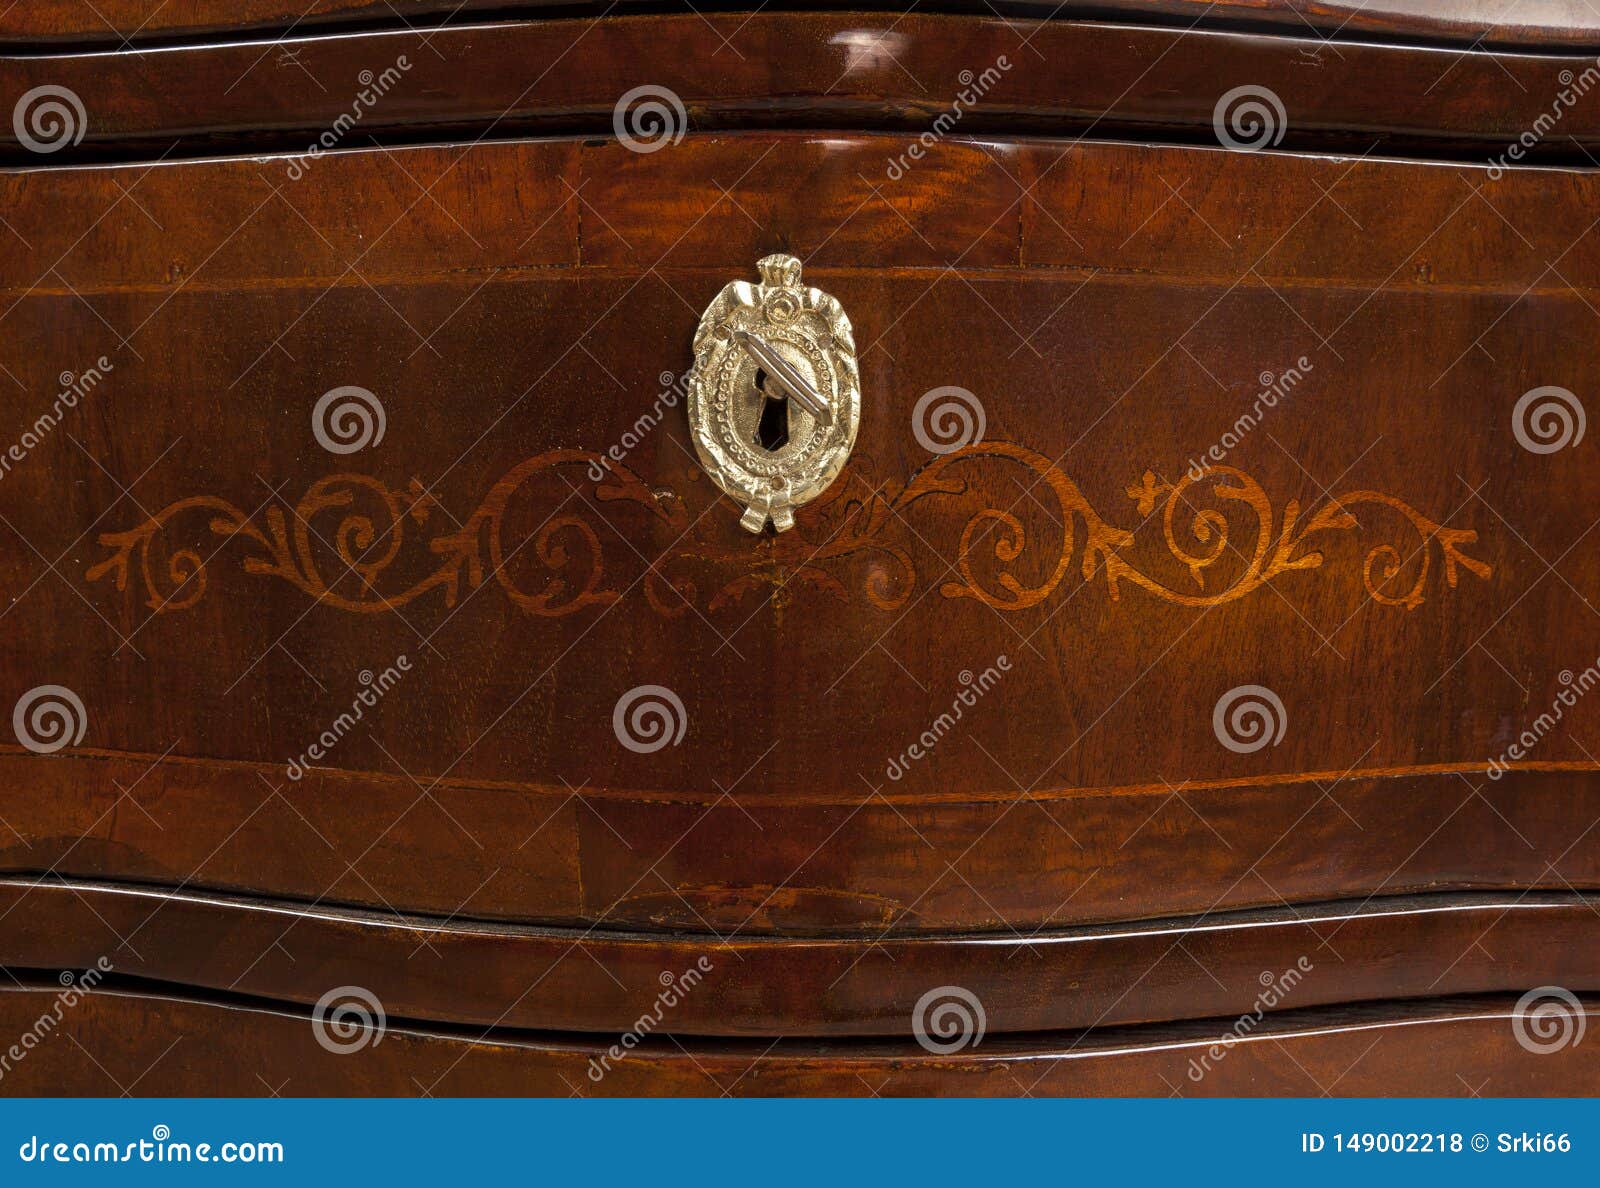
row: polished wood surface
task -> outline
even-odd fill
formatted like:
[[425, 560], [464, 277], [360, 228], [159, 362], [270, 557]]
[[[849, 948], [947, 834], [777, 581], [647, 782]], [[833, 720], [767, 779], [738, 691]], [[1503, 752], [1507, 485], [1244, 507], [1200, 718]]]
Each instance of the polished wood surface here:
[[[1088, 21], [822, 12], [578, 16], [405, 30], [394, 12], [332, 0], [299, 17], [274, 4], [108, 5], [99, 31], [48, 2], [0, 15], [4, 95], [70, 94], [88, 113], [82, 142], [38, 153], [19, 105], [0, 142], [0, 702], [13, 710], [0, 759], [0, 1023], [20, 1034], [61, 1003], [57, 970], [107, 971], [44, 1051], [0, 1065], [0, 1092], [1151, 1092], [1593, 1092], [1590, 1048], [1541, 1054], [1525, 1040], [1524, 991], [1595, 992], [1600, 848], [1596, 809], [1600, 482], [1582, 428], [1600, 307], [1596, 119], [1582, 104], [1541, 125], [1600, 28], [1555, 2], [1499, 18], [1482, 6], [1106, 3]], [[678, 392], [705, 303], [781, 251], [849, 313], [861, 365], [861, 432], [842, 478], [783, 535], [750, 536], [696, 459]], [[1226, 151], [1212, 122], [1220, 95], [1249, 83], [1285, 106], [1283, 137], [1264, 152]], [[643, 145], [612, 121], [618, 95], [644, 78], [670, 88], [687, 124]], [[954, 1054], [917, 1042], [929, 997], [954, 991], [982, 1007], [988, 1039]], [[389, 1021], [345, 1056], [329, 1047], [323, 1007], [343, 990], [369, 996]], [[600, 1085], [588, 1070], [690, 968], [696, 984]], [[1014, 53], [1017, 62], [955, 123], [938, 124], [970, 72]], [[348, 88], [404, 53], [409, 68], [353, 123]], [[369, 418], [353, 449], [321, 412], [341, 393]], [[1250, 1034], [1198, 1080], [1189, 1065], [1245, 1016]], [[1532, 127], [1536, 169], [1496, 155]]]
[[[53, 433], [0, 487], [16, 692], [47, 681], [76, 690], [91, 720], [77, 747], [43, 758], [12, 752], [18, 781], [68, 793], [22, 797], [3, 854], [10, 870], [149, 879], [449, 913], [768, 929], [1016, 927], [1333, 897], [1401, 887], [1595, 886], [1600, 843], [1582, 806], [1596, 767], [1584, 744], [1600, 702], [1579, 699], [1559, 730], [1497, 783], [1486, 768], [1584, 665], [1600, 567], [1583, 543], [1597, 480], [1581, 449], [1531, 455], [1511, 431], [1514, 404], [1541, 383], [1583, 388], [1597, 264], [1592, 172], [1477, 168], [1081, 143], [941, 143], [898, 184], [875, 181], [895, 137], [697, 136], [655, 155], [571, 140], [330, 155], [291, 185], [266, 161], [7, 173], [13, 236], [1, 245], [19, 383], [46, 392], [67, 360], [117, 359], [78, 436]], [[653, 405], [714, 290], [774, 249], [795, 250], [855, 319], [866, 402], [858, 449], [840, 484], [784, 537], [751, 540], [694, 465], [681, 418], [667, 415], [604, 485], [585, 470]], [[380, 447], [342, 459], [316, 445], [310, 413], [323, 392], [352, 382], [381, 395], [388, 425]], [[1215, 478], [1172, 497], [1189, 461], [1231, 429], [1261, 381], [1304, 357], [1312, 369]], [[917, 441], [912, 415], [923, 392], [967, 386], [988, 410], [984, 444], [936, 459]], [[320, 801], [287, 767], [402, 653], [413, 669], [339, 746]], [[1240, 755], [1218, 741], [1212, 709], [1231, 688], [1272, 688], [1289, 718], [1279, 745]], [[642, 755], [619, 744], [612, 713], [630, 688], [673, 689], [688, 719], [681, 745]], [[1010, 668], [949, 739], [895, 777], [890, 766], [1003, 654]], [[338, 550], [380, 532], [383, 563], [352, 571]], [[988, 538], [997, 514], [1016, 516], [1014, 557]], [[207, 804], [170, 829], [165, 796]], [[812, 689], [806, 714], [787, 713], [781, 688]], [[1329, 499], [1377, 499], [1345, 524]], [[554, 506], [560, 535], [538, 540]]]
[[[1585, 0], [1522, 0], [1509, 6], [1496, 0], [1093, 0], [1065, 5], [1051, 0], [1011, 0], [1001, 5], [967, 4], [948, 0], [928, 7], [984, 16], [997, 10], [1071, 20], [1087, 17], [1170, 23], [1182, 28], [1258, 28], [1344, 40], [1382, 35], [1478, 46], [1600, 43], [1600, 18]], [[429, 25], [447, 19], [471, 20], [476, 14], [559, 7], [588, 22], [617, 11], [626, 12], [632, 0], [584, 9], [561, 0], [407, 0], [194, 0], [179, 5], [166, 0], [98, 0], [91, 8], [76, 0], [29, 0], [0, 12], [0, 41], [86, 41], [114, 46], [177, 36], [306, 31], [342, 24]], [[696, 5], [698, 11], [716, 10], [717, 3]]]
[[[848, 798], [647, 796], [447, 780], [422, 790], [403, 775], [316, 772], [292, 783], [276, 765], [179, 761], [170, 756], [39, 758], [0, 754], [6, 785], [20, 791], [4, 818], [17, 835], [1, 849], [8, 870], [151, 882], [453, 916], [747, 935], [889, 934], [988, 929], [1027, 934], [1046, 926], [1446, 888], [1593, 887], [1600, 878], [1600, 843], [1590, 829], [1593, 777], [1588, 772], [1515, 772], [1494, 783], [1472, 769], [1380, 777], [1332, 770], [1296, 778], [1005, 795]], [[1017, 880], [1019, 862], [1034, 873]]]
[[1394, 897], [1087, 928], [915, 938], [789, 940], [532, 928], [95, 884], [0, 882], [0, 919], [6, 924], [6, 964], [21, 969], [96, 969], [103, 957], [117, 975], [311, 1007], [338, 986], [361, 985], [391, 1016], [490, 1027], [620, 1034], [651, 1011], [664, 984], [693, 970], [695, 983], [652, 1029], [654, 1034], [682, 1036], [863, 1036], [908, 1034], [923, 996], [938, 987], [962, 986], [980, 1002], [988, 1033], [1054, 1031], [1248, 1014], [1266, 1005], [1277, 1009], [1521, 990], [1550, 981], [1575, 991], [1600, 990], [1600, 912], [1591, 898], [1543, 893]]
[[[792, 1041], [675, 1042], [649, 1039], [604, 1065], [608, 1044], [567, 1037], [453, 1031], [390, 1022], [324, 1038], [305, 1014], [247, 1004], [214, 1003], [159, 993], [96, 992], [65, 1009], [58, 1029], [6, 1074], [0, 1088], [10, 1093], [77, 1096], [168, 1095], [306, 1096], [379, 1094], [397, 1096], [934, 1096], [1524, 1096], [1579, 1095], [1600, 1092], [1600, 1048], [1579, 1042], [1535, 1053], [1516, 1042], [1516, 1004], [1499, 999], [1278, 1014], [1223, 1048], [1235, 1021], [1013, 1039], [993, 1036], [953, 1054], [935, 1056], [906, 1041], [846, 1046]], [[54, 1011], [61, 987], [36, 984], [0, 987], [0, 1026], [15, 1035]], [[1587, 1032], [1600, 1022], [1591, 1005], [1580, 1018]]]
[[[108, 154], [170, 157], [243, 147], [301, 151], [359, 105], [359, 120], [345, 134], [347, 147], [400, 138], [505, 137], [533, 132], [612, 134], [614, 107], [638, 80], [638, 62], [650, 61], [649, 85], [673, 92], [694, 130], [773, 126], [923, 129], [956, 109], [960, 134], [1011, 132], [1200, 138], [1212, 144], [1218, 100], [1235, 86], [1269, 90], [1282, 105], [1275, 147], [1338, 148], [1354, 153], [1445, 152], [1482, 159], [1497, 155], [1551, 112], [1552, 99], [1595, 69], [1594, 57], [1572, 52], [1473, 54], [1382, 44], [1330, 44], [1302, 28], [1302, 36], [1192, 35], [1182, 28], [910, 14], [759, 12], [611, 17], [598, 24], [551, 21], [294, 37], [268, 47], [255, 43], [199, 44], [150, 54], [132, 50], [0, 59], [0, 69], [19, 88], [62, 85], [79, 97], [86, 112], [83, 142], [57, 150], [57, 160]], [[1586, 162], [1582, 151], [1600, 148], [1600, 112], [1578, 101], [1562, 112], [1558, 127], [1527, 145], [1528, 159]], [[8, 121], [0, 126], [0, 152], [28, 161]]]

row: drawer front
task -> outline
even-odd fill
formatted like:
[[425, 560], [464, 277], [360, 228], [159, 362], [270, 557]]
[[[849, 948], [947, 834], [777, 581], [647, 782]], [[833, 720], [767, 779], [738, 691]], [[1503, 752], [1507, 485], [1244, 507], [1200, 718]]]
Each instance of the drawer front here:
[[[1600, 20], [1582, 0], [1524, 0], [1509, 11], [1492, 0], [1452, 0], [1445, 4], [1419, 0], [1161, 0], [1097, 0], [1096, 14], [1111, 19], [1164, 22], [1179, 26], [1265, 27], [1302, 35], [1310, 31], [1329, 38], [1367, 34], [1398, 34], [1471, 46], [1589, 44], [1600, 34]], [[72, 0], [33, 0], [0, 13], [0, 43], [107, 43], [119, 46], [147, 41], [230, 33], [257, 36], [345, 25], [415, 27], [506, 10], [501, 0], [194, 0], [179, 6], [156, 0], [99, 0], [91, 9]], [[631, 0], [609, 5], [572, 5], [533, 0], [520, 9], [556, 8], [601, 17], [631, 7]], [[1022, 0], [1014, 8], [1044, 18], [1056, 17], [1061, 9], [1045, 0]], [[959, 10], [959, 5], [937, 4], [931, 7]]]
[[[1595, 319], [1592, 173], [1017, 139], [943, 140], [911, 157], [901, 135], [689, 134], [658, 152], [566, 139], [4, 173], [8, 304], [11, 450], [0, 494], [10, 626], [0, 647], [19, 726], [0, 760], [21, 797], [1, 852], [6, 866], [489, 917], [767, 930], [1016, 928], [1440, 886], [1592, 885], [1600, 853], [1580, 806], [1593, 777], [1590, 620], [1600, 588], [1585, 509], [1600, 495], [1581, 430]], [[711, 297], [776, 251], [794, 253], [853, 322], [862, 390], [860, 433], [843, 476], [782, 535], [753, 537], [699, 465], [680, 398], [695, 325]]]
[[[1180, 1085], [1187, 1096], [1306, 1096], [1333, 1091], [1354, 1096], [1464, 1096], [1487, 1082], [1505, 1096], [1577, 1095], [1600, 1087], [1594, 1047], [1572, 1042], [1535, 1051], [1517, 1042], [1518, 1008], [1506, 999], [1451, 1001], [1412, 1008], [1296, 1013], [1242, 1037], [1200, 1027], [1003, 1040], [951, 1054], [932, 1054], [910, 1043], [879, 1042], [850, 1049], [797, 1042], [642, 1047], [619, 1059], [605, 1045], [533, 1036], [493, 1037], [348, 1015], [337, 1031], [298, 1012], [149, 992], [139, 995], [100, 992], [85, 1000], [60, 1025], [73, 1038], [49, 1064], [36, 1055], [6, 1077], [19, 1093], [111, 1096], [131, 1085], [148, 1095], [310, 1096], [314, 1095], [549, 1096], [1168, 1096]], [[24, 1031], [59, 999], [59, 986], [23, 983], [0, 990], [0, 1022]], [[1569, 1017], [1568, 1034], [1596, 1025], [1592, 1005]], [[1441, 1050], [1453, 1054], [1448, 1069], [1436, 1058]]]
[[[908, 142], [931, 134], [1141, 137], [1217, 144], [1219, 127], [1237, 141], [1363, 155], [1440, 154], [1587, 164], [1582, 151], [1600, 149], [1600, 116], [1582, 99], [1598, 77], [1594, 57], [1552, 41], [1538, 52], [1448, 53], [1378, 42], [1331, 43], [1299, 27], [1299, 36], [1199, 35], [1184, 25], [958, 17], [917, 12], [892, 15], [785, 12], [611, 16], [602, 21], [524, 21], [288, 36], [279, 40], [187, 41], [150, 54], [81, 48], [0, 58], [4, 102], [21, 105], [0, 126], [0, 155], [23, 159], [168, 159], [226, 150], [300, 153], [396, 142], [582, 132], [607, 135], [650, 119], [650, 98], [672, 97], [662, 111], [696, 129], [903, 129]], [[917, 156], [909, 142], [893, 151], [902, 169]], [[1549, 122], [1555, 95], [1563, 96], [1558, 123]], [[885, 161], [865, 174], [872, 179], [887, 173]], [[64, 89], [72, 102], [53, 110]], [[1271, 125], [1251, 126], [1261, 112]]]

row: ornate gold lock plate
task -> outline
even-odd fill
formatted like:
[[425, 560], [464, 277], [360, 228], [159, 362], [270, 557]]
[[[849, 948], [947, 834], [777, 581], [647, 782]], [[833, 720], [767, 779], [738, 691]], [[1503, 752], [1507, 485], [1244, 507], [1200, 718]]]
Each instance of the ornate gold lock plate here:
[[770, 521], [779, 533], [793, 526], [793, 509], [819, 496], [840, 473], [853, 447], [860, 419], [860, 390], [852, 327], [840, 303], [827, 293], [800, 284], [801, 262], [781, 253], [758, 261], [759, 283], [736, 281], [725, 286], [704, 312], [694, 340], [695, 363], [686, 389], [692, 439], [703, 467], [722, 490], [746, 508], [740, 525], [757, 534]]

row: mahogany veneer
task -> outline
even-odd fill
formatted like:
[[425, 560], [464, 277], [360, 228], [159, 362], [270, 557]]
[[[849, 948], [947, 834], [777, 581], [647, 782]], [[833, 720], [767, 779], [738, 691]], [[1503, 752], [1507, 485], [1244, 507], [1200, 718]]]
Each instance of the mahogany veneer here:
[[[647, 1042], [623, 1060], [604, 1066], [605, 1046], [571, 1037], [453, 1032], [438, 1028], [391, 1026], [375, 1041], [371, 1030], [350, 1035], [348, 1052], [331, 1052], [319, 1044], [307, 1016], [254, 1003], [214, 1003], [157, 992], [101, 991], [85, 1001], [71, 1018], [79, 1045], [61, 1043], [48, 1062], [35, 1055], [19, 1063], [3, 1082], [9, 1092], [85, 1096], [210, 1094], [236, 1096], [304, 1095], [611, 1096], [677, 1095], [700, 1096], [1172, 1096], [1471, 1096], [1475, 1090], [1509, 1096], [1543, 1096], [1597, 1085], [1596, 1049], [1580, 1045], [1532, 1054], [1512, 1038], [1517, 1008], [1508, 1000], [1443, 1000], [1405, 1011], [1290, 1012], [1267, 1018], [1260, 1031], [1220, 1048], [1224, 1026], [1209, 1025], [996, 1039], [936, 1061], [912, 1042], [820, 1046], [797, 1041], [724, 1043]], [[50, 985], [0, 989], [0, 1024], [15, 1033], [51, 1005]], [[1600, 1017], [1590, 1006], [1581, 1017], [1590, 1030]]]
[[[1589, 66], [1600, 21], [1556, 0], [1499, 19], [1493, 5], [1103, 3], [1089, 20], [849, 12], [610, 15], [404, 28], [442, 6], [324, 2], [299, 20], [276, 3], [163, 5], [104, 3], [115, 37], [66, 3], [19, 6], [0, 16], [0, 98], [64, 86], [88, 113], [84, 137], [48, 155], [0, 120], [0, 433], [17, 442], [0, 479], [0, 697], [58, 685], [82, 702], [81, 732], [60, 748], [0, 745], [0, 1025], [20, 1035], [58, 1001], [50, 970], [106, 974], [0, 1082], [3, 1092], [346, 1093], [1457, 1093], [1570, 1093], [1600, 1090], [1592, 1044], [1528, 1045], [1522, 992], [1554, 988], [1575, 1031], [1598, 984], [1600, 699], [1584, 697], [1598, 652], [1600, 482], [1587, 439], [1539, 452], [1513, 426], [1526, 392], [1558, 387], [1588, 401], [1600, 305], [1600, 121], [1580, 103], [1517, 164], [1499, 156]], [[847, 310], [860, 366], [861, 425], [843, 476], [783, 534], [752, 536], [702, 467], [677, 390], [706, 303], [779, 252]], [[688, 127], [657, 151], [632, 152], [613, 131], [617, 96], [645, 78], [680, 98]], [[1253, 153], [1217, 144], [1215, 104], [1236, 85], [1271, 88], [1287, 112], [1283, 140]], [[312, 412], [324, 393], [356, 384], [383, 406], [382, 438], [351, 454], [319, 445]], [[952, 1054], [916, 1043], [927, 997], [955, 987], [981, 1004], [984, 1040]], [[982, 439], [941, 454], [918, 437], [924, 394], [955, 386], [982, 405]], [[682, 736], [658, 750], [623, 745], [616, 707], [644, 685], [671, 691]], [[340, 83], [405, 55], [413, 65], [326, 154], [294, 158], [350, 105]], [[1214, 709], [1240, 686], [1271, 690], [1282, 732], [1262, 748], [1227, 746]], [[332, 1051], [319, 1011], [353, 986], [383, 1006], [382, 1040]], [[703, 957], [711, 968], [599, 1082], [587, 1070]], [[976, 71], [1006, 54], [1012, 67], [946, 135], [917, 139]], [[1249, 1034], [1199, 1080], [1188, 1065], [1245, 1016]], [[311, 749], [383, 672], [396, 674], [334, 743]], [[39, 414], [91, 367], [101, 382], [42, 429]], [[1196, 482], [1185, 471], [1225, 440], [1222, 468]], [[1239, 416], [1295, 373], [1258, 425]]]
[[[1495, 0], [1096, 0], [1091, 4], [1072, 4], [1072, 16], [1105, 16], [1145, 22], [1166, 20], [1181, 27], [1266, 28], [1298, 33], [1313, 31], [1328, 39], [1352, 39], [1364, 34], [1441, 40], [1474, 47], [1482, 45], [1593, 43], [1600, 40], [1600, 18], [1584, 0], [1524, 0], [1510, 7]], [[385, 22], [425, 25], [449, 18], [469, 19], [483, 10], [499, 13], [519, 7], [533, 14], [546, 7], [573, 8], [566, 0], [527, 0], [512, 6], [501, 0], [323, 0], [193, 0], [181, 6], [156, 0], [100, 0], [88, 11], [73, 0], [33, 0], [0, 13], [0, 40], [87, 41], [120, 45], [166, 37], [219, 33], [312, 30], [324, 24]], [[1013, 0], [1006, 6], [1020, 12], [1056, 17], [1063, 9], [1048, 0]], [[603, 17], [615, 6], [627, 11], [628, 0], [613, 6], [593, 6], [592, 14]], [[952, 10], [994, 11], [970, 5], [946, 4]]]
[[[754, 13], [610, 16], [600, 22], [516, 22], [314, 36], [303, 24], [275, 43], [190, 44], [153, 54], [86, 52], [10, 58], [6, 67], [20, 86], [67, 85], [91, 114], [74, 155], [171, 158], [242, 145], [300, 152], [351, 109], [355, 80], [395, 69], [398, 80], [360, 116], [355, 143], [412, 141], [610, 129], [613, 107], [649, 61], [649, 82], [678, 96], [694, 129], [900, 127], [919, 134], [967, 94], [957, 126], [963, 136], [995, 132], [1178, 138], [1216, 144], [1212, 115], [1219, 96], [1235, 84], [1270, 89], [1286, 111], [1275, 146], [1485, 158], [1550, 116], [1553, 94], [1594, 85], [1595, 57], [1576, 46], [1489, 54], [1384, 43], [1330, 42], [1306, 25], [1268, 35], [1200, 36], [1188, 27], [925, 14]], [[1573, 102], [1550, 132], [1526, 146], [1529, 159], [1588, 163], [1582, 153], [1600, 148], [1600, 117], [1589, 103]], [[0, 123], [0, 152], [23, 161], [14, 127]], [[705, 48], [736, 40], [738, 49], [708, 54]]]

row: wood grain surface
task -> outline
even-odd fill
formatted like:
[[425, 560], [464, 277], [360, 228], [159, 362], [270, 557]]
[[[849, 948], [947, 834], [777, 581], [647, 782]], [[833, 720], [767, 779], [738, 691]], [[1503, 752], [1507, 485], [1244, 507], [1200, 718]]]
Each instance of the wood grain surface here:
[[[1349, 41], [1364, 36], [1392, 36], [1467, 45], [1588, 44], [1600, 42], [1600, 19], [1584, 0], [1523, 0], [1509, 7], [1494, 0], [1096, 0], [1064, 6], [1044, 0], [1011, 0], [1002, 10], [1071, 20], [1086, 17], [1169, 23], [1186, 28], [1261, 28]], [[519, 5], [497, 0], [195, 0], [180, 5], [156, 0], [99, 0], [91, 9], [75, 0], [30, 0], [0, 13], [0, 39], [19, 42], [85, 41], [114, 45], [179, 36], [306, 31], [340, 23], [404, 25], [473, 18], [475, 14], [556, 7], [589, 21], [618, 9], [625, 13], [633, 0], [606, 7], [581, 7], [552, 0], [523, 0]], [[943, 0], [930, 8], [987, 15], [995, 8]], [[723, 7], [714, 3], [697, 5], [700, 12]]]
[[[445, 1096], [1104, 1096], [1537, 1096], [1594, 1094], [1600, 1087], [1596, 1045], [1569, 1042], [1540, 1053], [1518, 1044], [1516, 1004], [1502, 998], [1294, 1013], [1274, 1019], [1236, 1040], [1232, 1021], [1037, 1037], [992, 1037], [953, 1054], [933, 1055], [912, 1043], [819, 1044], [806, 1041], [651, 1041], [606, 1062], [609, 1045], [568, 1037], [455, 1031], [390, 1022], [337, 1034], [317, 1028], [309, 1016], [245, 1003], [210, 1002], [160, 993], [99, 990], [60, 1010], [60, 1023], [0, 1081], [8, 1093], [83, 1096], [143, 1095], [318, 1096], [346, 1095]], [[56, 1013], [62, 987], [38, 982], [0, 988], [0, 1026], [13, 1035]], [[1598, 1021], [1591, 1005], [1568, 1018], [1591, 1032]]]
[[[0, 1093], [1577, 1093], [1599, 1088], [1591, 1047], [1529, 1043], [1525, 990], [1597, 991], [1600, 472], [1586, 424], [1600, 305], [1600, 122], [1563, 93], [1599, 81], [1600, 20], [1572, 5], [1112, 2], [1047, 21], [846, 12], [592, 14], [425, 4], [105, 3], [98, 13], [45, 0], [0, 15], [0, 461], [0, 937], [0, 1033], [51, 1035], [0, 1064]], [[701, 310], [778, 251], [844, 306], [860, 357], [861, 429], [843, 476], [782, 535], [750, 536], [697, 459], [680, 397]], [[923, 1042], [931, 1002], [955, 996], [988, 1039], [944, 1052]], [[1227, 95], [1255, 102], [1266, 137], [1241, 145], [1222, 117]], [[626, 1059], [607, 1056], [672, 986], [684, 991]], [[331, 1000], [368, 1001], [371, 1027], [328, 1032]], [[62, 1007], [84, 969], [107, 981]]]
[[[1600, 990], [1600, 912], [1587, 897], [1542, 893], [1394, 897], [1087, 928], [916, 938], [792, 940], [542, 929], [96, 884], [0, 882], [3, 966], [15, 970], [98, 969], [133, 978], [311, 1007], [340, 987], [359, 985], [391, 1016], [487, 1027], [618, 1034], [657, 1014], [651, 1034], [683, 1036], [910, 1036], [926, 1014], [925, 996], [956, 985], [975, 997], [989, 1033], [1057, 1031], [1201, 1018], [1221, 1018], [1334, 1004], [1523, 990], [1551, 982], [1575, 991]], [[657, 1004], [664, 987], [683, 985], [667, 1010]]]
[[[64, 86], [83, 104], [82, 139], [59, 147], [47, 161], [107, 155], [165, 157], [265, 148], [301, 152], [332, 128], [345, 148], [381, 140], [505, 137], [532, 132], [612, 134], [618, 104], [641, 83], [671, 92], [691, 130], [784, 126], [960, 131], [1200, 139], [1215, 145], [1219, 103], [1225, 127], [1249, 139], [1249, 99], [1270, 93], [1280, 107], [1263, 142], [1279, 147], [1340, 149], [1355, 154], [1415, 152], [1494, 159], [1535, 126], [1542, 130], [1516, 149], [1528, 159], [1588, 163], [1583, 152], [1600, 148], [1600, 114], [1580, 97], [1597, 82], [1595, 58], [1578, 52], [1469, 52], [1384, 44], [1330, 43], [1303, 27], [1299, 35], [1192, 34], [1184, 28], [908, 14], [762, 13], [613, 16], [599, 22], [561, 20], [291, 37], [275, 43], [200, 44], [153, 53], [134, 51], [0, 57], [0, 98]], [[29, 126], [0, 123], [0, 155], [35, 161], [17, 139]], [[637, 122], [640, 100], [622, 107]]]
[[[290, 182], [280, 159], [12, 172], [0, 177], [14, 234], [0, 240], [19, 441], [61, 380], [104, 356], [115, 370], [0, 483], [10, 697], [50, 683], [77, 692], [89, 721], [76, 746], [44, 757], [11, 750], [6, 867], [513, 918], [769, 929], [1020, 927], [1433, 887], [1594, 887], [1600, 854], [1586, 805], [1597, 700], [1580, 698], [1501, 781], [1486, 773], [1593, 661], [1595, 470], [1578, 447], [1537, 454], [1518, 444], [1516, 404], [1542, 384], [1584, 391], [1595, 308], [1594, 176], [1207, 150], [1007, 141], [942, 143], [895, 184], [882, 177], [897, 138], [752, 134], [688, 139], [653, 155], [571, 140], [329, 155]], [[783, 538], [750, 539], [695, 466], [679, 408], [661, 407], [706, 300], [772, 250], [794, 250], [854, 319], [866, 399], [858, 448], [840, 483]], [[324, 392], [354, 383], [387, 410], [382, 443], [343, 457], [318, 446], [311, 415]], [[987, 417], [982, 444], [939, 456], [918, 441], [917, 402], [948, 384], [969, 389]], [[1218, 738], [1216, 705], [1244, 685], [1273, 689], [1287, 723], [1276, 745], [1239, 752]], [[618, 703], [646, 685], [668, 688], [684, 706], [679, 744], [640, 754], [615, 733]], [[1304, 374], [1208, 480], [1173, 494], [1191, 460], [1228, 438], [1269, 372]], [[306, 752], [401, 655], [411, 667], [320, 762]], [[587, 469], [655, 408], [660, 419], [600, 484]], [[961, 728], [921, 753], [920, 741], [955, 706]]]

